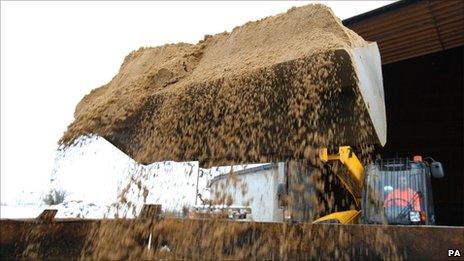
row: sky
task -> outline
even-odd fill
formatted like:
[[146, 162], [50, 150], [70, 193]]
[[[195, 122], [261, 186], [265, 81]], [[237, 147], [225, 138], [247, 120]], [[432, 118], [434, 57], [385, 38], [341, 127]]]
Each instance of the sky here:
[[[102, 196], [97, 189], [103, 185], [114, 184], [124, 170], [124, 164], [132, 161], [105, 140], [98, 140], [95, 145], [85, 153], [80, 152], [65, 160], [56, 151], [58, 141], [68, 125], [72, 122], [75, 107], [82, 97], [93, 89], [109, 82], [117, 72], [125, 56], [132, 51], [144, 46], [157, 46], [169, 43], [183, 42], [196, 43], [206, 35], [228, 31], [251, 20], [256, 20], [283, 12], [292, 7], [308, 4], [313, 1], [233, 2], [122, 2], [99, 2], [81, 1], [59, 2], [23, 2], [1, 1], [1, 119], [1, 154], [0, 164], [1, 202], [14, 202], [28, 193], [36, 196], [51, 187], [50, 179], [59, 175], [60, 185], [75, 191], [75, 197], [82, 195]], [[394, 2], [390, 1], [319, 1], [331, 7], [338, 18], [345, 19]], [[89, 185], [88, 178], [101, 177]]]

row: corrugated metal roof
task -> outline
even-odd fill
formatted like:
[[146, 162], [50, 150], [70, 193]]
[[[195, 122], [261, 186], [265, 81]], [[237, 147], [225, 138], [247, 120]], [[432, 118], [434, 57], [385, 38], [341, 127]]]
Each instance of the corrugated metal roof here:
[[362, 36], [365, 40], [378, 42], [382, 58], [382, 63], [386, 64], [456, 47], [464, 44], [464, 1], [415, 1], [401, 1], [343, 21], [344, 24]]

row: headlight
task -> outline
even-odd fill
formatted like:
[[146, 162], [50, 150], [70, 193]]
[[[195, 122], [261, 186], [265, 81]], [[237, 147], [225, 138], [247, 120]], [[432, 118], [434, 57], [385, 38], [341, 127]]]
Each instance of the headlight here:
[[410, 220], [412, 222], [419, 222], [421, 221], [420, 212], [415, 211], [411, 211], [409, 214]]

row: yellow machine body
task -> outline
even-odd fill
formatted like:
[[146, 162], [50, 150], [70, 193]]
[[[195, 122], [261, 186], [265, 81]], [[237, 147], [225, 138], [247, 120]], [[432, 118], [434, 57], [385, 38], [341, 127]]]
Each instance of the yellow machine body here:
[[[355, 154], [350, 146], [340, 146], [337, 154], [329, 154], [327, 148], [323, 148], [319, 151], [319, 155], [320, 159], [324, 162], [336, 161], [340, 161], [348, 170], [351, 178], [355, 183], [358, 187], [359, 190], [362, 190], [364, 179], [364, 168], [362, 164]], [[358, 223], [361, 211], [359, 210], [350, 210], [346, 211], [336, 212], [322, 217], [314, 221], [314, 223], [336, 223], [347, 224]], [[360, 205], [360, 199], [350, 188], [350, 186], [346, 185], [346, 182], [342, 180], [348, 190], [353, 196], [355, 200], [357, 207], [361, 206]]]
[[313, 223], [317, 224], [318, 223], [331, 223], [350, 224], [354, 224], [359, 223], [359, 219], [361, 212], [362, 211], [356, 210], [350, 210], [346, 211], [336, 212], [322, 217], [314, 221]]
[[327, 148], [321, 149], [319, 155], [322, 161], [326, 162], [338, 160], [345, 165], [350, 172], [351, 176], [359, 187], [362, 188], [364, 179], [364, 168], [362, 164], [352, 150], [351, 146], [340, 146], [338, 154], [329, 155]]

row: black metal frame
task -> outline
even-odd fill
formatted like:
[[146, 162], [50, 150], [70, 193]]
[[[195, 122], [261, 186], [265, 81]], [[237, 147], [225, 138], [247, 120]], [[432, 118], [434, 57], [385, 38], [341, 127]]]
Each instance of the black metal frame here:
[[[372, 164], [368, 165], [365, 170], [365, 185], [363, 190], [362, 211], [362, 222], [370, 224], [379, 223], [410, 225], [433, 225], [435, 222], [432, 192], [430, 167], [427, 162], [415, 162], [405, 158], [387, 159], [377, 160]], [[408, 206], [404, 207], [386, 207], [385, 199], [387, 194], [384, 190], [388, 186], [400, 188], [399, 177], [407, 177], [407, 183], [404, 187], [412, 188], [418, 194], [413, 197], [420, 197], [420, 210], [425, 212], [425, 221], [415, 223], [409, 220], [409, 212], [413, 210], [413, 206], [414, 202], [408, 202]], [[376, 182], [371, 180], [372, 175], [379, 175]], [[375, 182], [374, 187], [372, 182]], [[374, 212], [376, 216], [373, 216]]]

